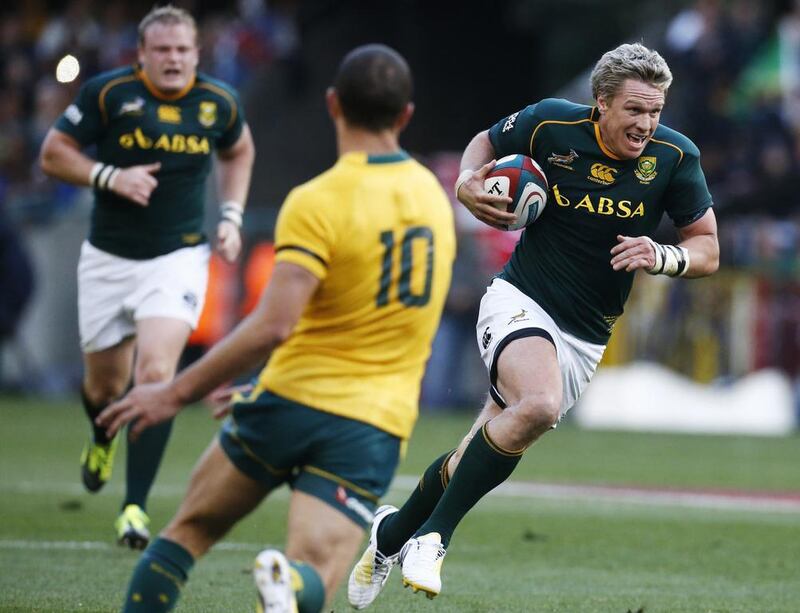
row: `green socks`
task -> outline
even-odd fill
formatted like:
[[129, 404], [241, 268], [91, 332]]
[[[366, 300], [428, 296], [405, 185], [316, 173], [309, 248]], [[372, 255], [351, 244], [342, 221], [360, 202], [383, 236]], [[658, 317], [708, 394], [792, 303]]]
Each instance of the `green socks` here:
[[104, 428], [97, 426], [94, 422], [95, 419], [107, 405], [95, 405], [90, 401], [82, 386], [81, 389], [81, 395], [82, 405], [92, 428], [94, 442], [101, 445], [108, 445], [110, 441], [107, 437]]
[[298, 613], [320, 613], [325, 603], [325, 590], [324, 585], [320, 577], [313, 567], [300, 561], [289, 560], [292, 588], [295, 592], [295, 595], [298, 607]]
[[516, 451], [504, 450], [491, 441], [487, 431], [487, 422], [469, 443], [447, 488], [430, 516], [413, 536], [418, 536], [437, 531], [441, 535], [443, 547], [447, 547], [455, 528], [467, 512], [486, 494], [509, 477], [520, 460], [524, 450]]
[[173, 610], [179, 596], [180, 590], [187, 579], [194, 562], [192, 555], [178, 543], [162, 538], [157, 538], [142, 554], [131, 578], [123, 607], [123, 613], [163, 613]]
[[149, 428], [142, 432], [137, 441], [133, 442], [128, 439], [126, 478], [126, 495], [122, 506], [123, 510], [128, 504], [135, 504], [145, 509], [148, 495], [154, 481], [172, 429], [173, 419]]
[[[144, 552], [134, 570], [123, 605], [123, 613], [166, 613], [175, 607], [182, 588], [186, 581], [194, 563], [192, 555], [180, 545], [167, 539], [158, 537]], [[319, 613], [323, 608], [325, 600], [325, 590], [321, 579], [313, 567], [302, 562], [290, 561], [292, 586], [295, 592], [299, 613]]]
[[421, 524], [430, 516], [443, 494], [449, 480], [446, 469], [447, 463], [455, 450], [451, 450], [436, 459], [424, 472], [417, 486], [409, 498], [399, 511], [388, 516], [381, 522], [377, 534], [378, 550], [385, 555], [392, 555], [400, 551], [403, 545], [414, 533]]

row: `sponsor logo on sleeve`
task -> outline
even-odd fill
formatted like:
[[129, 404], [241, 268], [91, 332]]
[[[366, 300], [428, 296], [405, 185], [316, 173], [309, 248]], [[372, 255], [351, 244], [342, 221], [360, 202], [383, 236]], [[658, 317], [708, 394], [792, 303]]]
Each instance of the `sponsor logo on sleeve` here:
[[64, 112], [64, 117], [74, 125], [78, 125], [82, 120], [83, 114], [78, 107], [74, 104], [70, 104]]
[[502, 133], [508, 132], [514, 128], [516, 120], [520, 112], [515, 112], [507, 118], [504, 124], [502, 129]]

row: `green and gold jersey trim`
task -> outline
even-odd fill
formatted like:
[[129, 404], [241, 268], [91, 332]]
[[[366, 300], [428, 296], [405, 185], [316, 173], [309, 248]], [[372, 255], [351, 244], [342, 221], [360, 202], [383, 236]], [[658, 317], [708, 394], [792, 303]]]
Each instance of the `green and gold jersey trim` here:
[[103, 86], [98, 95], [98, 104], [101, 114], [102, 120], [104, 125], [108, 125], [108, 114], [105, 102], [106, 94], [115, 86], [125, 83], [138, 80], [138, 76], [134, 73], [133, 75], [129, 75], [112, 80]]
[[604, 154], [612, 159], [619, 161], [622, 161], [623, 159], [614, 154], [605, 144], [602, 138], [600, 129], [599, 122], [595, 122], [594, 128], [596, 141], [599, 147]]
[[401, 162], [410, 159], [410, 155], [404, 149], [397, 152], [385, 154], [372, 154], [367, 156], [367, 164], [383, 164]]
[[196, 81], [196, 74], [192, 76], [192, 77], [187, 85], [179, 91], [171, 94], [168, 94], [161, 91], [150, 81], [145, 72], [141, 67], [137, 66], [135, 69], [137, 75], [151, 95], [158, 99], [166, 101], [174, 101], [180, 99], [190, 92], [195, 85]]
[[230, 128], [234, 123], [237, 117], [238, 109], [235, 99], [229, 92], [213, 84], [206, 82], [200, 82], [195, 84], [199, 88], [207, 89], [221, 96], [227, 100], [231, 108], [231, 114], [228, 122], [226, 126], [226, 130]]
[[323, 266], [327, 267], [328, 263], [318, 254], [307, 248], [296, 245], [284, 245], [276, 248], [276, 253], [287, 250], [296, 251], [303, 253], [315, 259], [320, 262]]
[[534, 153], [534, 141], [536, 134], [541, 127], [548, 124], [567, 125], [575, 125], [593, 121], [591, 117], [573, 121], [551, 120], [546, 120], [539, 123], [533, 131], [530, 139], [529, 148], [530, 155], [533, 157]]
[[682, 149], [676, 145], [672, 143], [665, 141], [656, 139], [651, 137], [651, 142], [664, 145], [671, 147], [675, 149], [679, 152], [679, 159], [677, 165], [679, 165], [683, 159], [684, 153]]

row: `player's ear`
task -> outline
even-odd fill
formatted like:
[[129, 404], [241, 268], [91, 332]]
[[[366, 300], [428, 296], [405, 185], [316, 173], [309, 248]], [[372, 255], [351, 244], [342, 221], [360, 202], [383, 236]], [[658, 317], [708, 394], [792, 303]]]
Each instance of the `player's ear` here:
[[407, 125], [411, 119], [415, 110], [415, 106], [413, 102], [408, 102], [403, 110], [398, 117], [395, 123], [395, 129], [399, 132], [403, 130]]
[[597, 106], [600, 113], [605, 113], [608, 107], [608, 101], [605, 96], [602, 95], [597, 97]]
[[338, 95], [334, 87], [328, 87], [325, 95], [328, 112], [331, 119], [335, 121], [342, 116], [341, 106], [338, 97]]

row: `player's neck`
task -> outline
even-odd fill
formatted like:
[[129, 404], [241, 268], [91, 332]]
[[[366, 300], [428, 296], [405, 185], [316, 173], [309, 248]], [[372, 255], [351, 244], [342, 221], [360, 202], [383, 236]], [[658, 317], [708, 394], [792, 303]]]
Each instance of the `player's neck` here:
[[393, 131], [388, 129], [380, 132], [375, 132], [359, 129], [347, 128], [339, 131], [337, 139], [339, 155], [344, 155], [351, 152], [357, 151], [361, 151], [365, 152], [369, 155], [384, 155], [399, 152], [400, 148], [397, 134]]

